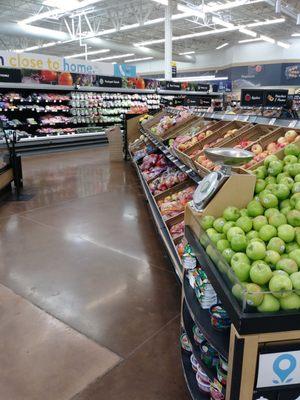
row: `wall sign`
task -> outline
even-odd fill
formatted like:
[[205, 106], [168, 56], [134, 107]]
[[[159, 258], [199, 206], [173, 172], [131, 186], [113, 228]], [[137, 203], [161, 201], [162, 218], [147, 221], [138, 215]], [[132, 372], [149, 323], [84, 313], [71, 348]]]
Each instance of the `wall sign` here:
[[280, 386], [278, 387], [300, 384], [300, 350], [296, 351], [264, 354], [259, 354], [259, 362], [257, 382], [257, 389]]
[[285, 106], [288, 98], [288, 90], [266, 90], [265, 93], [264, 102], [264, 106], [269, 107], [281, 107]]
[[197, 86], [196, 90], [202, 92], [209, 92], [210, 88], [210, 85], [208, 84], [203, 84], [199, 83]]
[[122, 87], [122, 78], [116, 77], [111, 77], [99, 76], [99, 87]]
[[181, 83], [179, 82], [166, 81], [166, 90], [177, 90], [177, 91], [181, 90]]
[[264, 92], [263, 90], [251, 89], [242, 89], [241, 94], [241, 106], [250, 106], [259, 107], [263, 106], [264, 96]]
[[172, 78], [178, 77], [177, 76], [177, 63], [173, 61], [171, 62], [172, 74]]
[[0, 82], [7, 82], [11, 83], [16, 82], [14, 83], [19, 83], [22, 81], [21, 70], [5, 68], [0, 68]]

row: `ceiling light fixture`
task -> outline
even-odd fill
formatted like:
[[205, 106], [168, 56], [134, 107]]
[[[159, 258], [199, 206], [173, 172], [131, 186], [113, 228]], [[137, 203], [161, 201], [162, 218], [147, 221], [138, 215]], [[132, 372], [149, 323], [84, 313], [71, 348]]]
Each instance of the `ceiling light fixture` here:
[[277, 45], [286, 49], [288, 49], [292, 46], [288, 43], [282, 42], [281, 41], [277, 41]]
[[63, 57], [67, 59], [73, 58], [80, 57], [82, 57], [92, 55], [104, 53], [106, 53], [110, 52], [110, 49], [100, 49], [102, 50], [97, 50], [85, 53], [79, 53]]
[[258, 27], [268, 25], [280, 23], [283, 23], [287, 20], [284, 18], [278, 18], [276, 19], [269, 19], [264, 21], [260, 21], [248, 24], [247, 23], [247, 27]]
[[229, 44], [230, 43], [225, 43], [221, 45], [217, 47], [216, 46], [216, 50], [219, 50], [223, 48], [228, 46]]
[[195, 51], [189, 51], [185, 52], [179, 53], [180, 56], [186, 55], [195, 54]]
[[300, 33], [294, 33], [290, 36], [295, 37], [300, 37]]
[[248, 43], [261, 41], [263, 40], [259, 37], [257, 38], [251, 39], [247, 39], [238, 41], [238, 43], [244, 44], [242, 43]]
[[120, 27], [120, 31], [129, 30], [129, 29], [133, 29], [140, 26], [140, 24], [138, 23], [133, 23], [135, 24], [125, 25]]
[[240, 28], [239, 31], [240, 32], [244, 34], [252, 37], [255, 38], [257, 37], [257, 33], [248, 29], [244, 28]]
[[157, 3], [160, 4], [167, 6], [168, 4], [168, 0], [152, 0], [152, 1]]
[[90, 60], [93, 61], [100, 61], [111, 60], [121, 58], [125, 58], [130, 57], [136, 55], [133, 53], [127, 53], [129, 54], [118, 55], [107, 57]]
[[274, 44], [275, 42], [275, 40], [269, 37], [264, 35], [260, 35], [260, 37], [262, 40], [267, 42], [270, 43]]
[[235, 25], [218, 17], [213, 16], [212, 18], [212, 22], [228, 28], [233, 28], [234, 26]]
[[296, 24], [299, 25], [300, 25], [300, 13], [298, 14], [297, 15], [297, 20]]
[[123, 62], [127, 63], [134, 62], [145, 61], [150, 60], [155, 58], [153, 57], [146, 57], [142, 58], [139, 58], [126, 60]]

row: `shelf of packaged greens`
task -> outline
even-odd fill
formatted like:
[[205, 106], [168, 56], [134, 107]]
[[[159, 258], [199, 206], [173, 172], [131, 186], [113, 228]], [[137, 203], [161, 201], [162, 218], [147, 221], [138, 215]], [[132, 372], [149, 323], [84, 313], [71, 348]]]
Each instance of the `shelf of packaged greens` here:
[[53, 110], [49, 109], [39, 110], [31, 108], [23, 107], [21, 108], [11, 108], [4, 109], [6, 108], [0, 108], [0, 112], [20, 112], [27, 111], [25, 112], [43, 113], [62, 113], [66, 112], [69, 113], [71, 109], [72, 108], [64, 109]]
[[160, 142], [152, 135], [148, 132], [142, 128], [141, 129], [141, 133], [147, 137], [157, 148], [159, 148], [162, 153], [175, 165], [183, 172], [185, 172], [194, 182], [198, 184], [201, 180], [201, 177], [195, 172], [184, 164], [176, 157], [172, 154], [171, 154], [169, 150], [164, 144]]
[[150, 210], [158, 232], [168, 252], [169, 256], [171, 260], [178, 278], [182, 281], [182, 267], [180, 258], [177, 252], [176, 247], [172, 239], [168, 229], [163, 219], [159, 209], [149, 188], [137, 164], [133, 159], [132, 155], [130, 154], [132, 162], [136, 170], [138, 177], [140, 181], [145, 195], [147, 199]]
[[199, 347], [196, 343], [194, 338], [193, 327], [195, 324], [190, 314], [185, 299], [183, 302], [182, 313], [183, 323], [185, 331], [188, 337], [192, 347], [192, 351], [199, 364], [203, 370], [206, 374], [212, 381], [217, 377], [216, 370], [213, 368], [208, 367], [203, 361], [201, 357], [201, 352]]
[[227, 285], [221, 272], [210, 258], [194, 233], [189, 226], [185, 226], [185, 236], [201, 266], [206, 273], [217, 294], [228, 314], [232, 322], [239, 334], [256, 334], [270, 332], [281, 332], [283, 326], [286, 331], [298, 330], [300, 325], [300, 312], [297, 310], [282, 311], [274, 312], [259, 312], [255, 309], [247, 308], [247, 312], [242, 310], [242, 306], [241, 305], [233, 294], [231, 290]]
[[195, 400], [208, 400], [208, 395], [201, 392], [197, 383], [196, 377], [196, 373], [193, 371], [190, 359], [190, 353], [186, 352], [185, 350], [181, 349], [181, 358], [183, 371], [186, 383], [190, 394], [192, 399]]
[[210, 315], [208, 310], [202, 309], [199, 302], [196, 297], [195, 291], [191, 286], [187, 277], [184, 275], [183, 283], [183, 287], [185, 299], [188, 309], [192, 318], [209, 343], [215, 348], [217, 352], [221, 354], [225, 359], [228, 359], [229, 347], [229, 332], [221, 332], [216, 330], [212, 327]]

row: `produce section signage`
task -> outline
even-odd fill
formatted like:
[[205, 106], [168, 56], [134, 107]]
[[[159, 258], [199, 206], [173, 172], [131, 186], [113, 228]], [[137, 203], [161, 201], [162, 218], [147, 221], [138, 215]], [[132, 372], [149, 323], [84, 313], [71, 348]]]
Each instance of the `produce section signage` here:
[[122, 78], [114, 77], [110, 77], [100, 76], [98, 77], [99, 81], [99, 87], [112, 87], [121, 88], [122, 86]]
[[178, 82], [167, 81], [166, 84], [166, 90], [174, 90], [178, 91], [181, 90], [181, 84], [182, 83]]
[[188, 96], [190, 95], [186, 96], [184, 103], [185, 106], [197, 106], [210, 107], [212, 99], [210, 97], [200, 96]]
[[13, 69], [5, 68], [1, 68], [0, 71], [0, 82], [19, 83], [21, 82], [21, 72], [22, 71]]
[[242, 89], [241, 94], [241, 106], [248, 107], [259, 107], [263, 106], [264, 96], [264, 92], [263, 90], [249, 89]]
[[281, 107], [285, 106], [288, 98], [288, 90], [265, 90], [264, 106], [269, 107]]
[[0, 51], [0, 68], [30, 69], [33, 70], [43, 70], [59, 72], [65, 72], [81, 74], [96, 75], [103, 75], [114, 76], [114, 65], [108, 63], [96, 62], [91, 62], [83, 60], [69, 59], [54, 56], [31, 53], [17, 53], [4, 51]]
[[209, 92], [210, 88], [210, 85], [209, 84], [205, 84], [199, 83], [197, 86], [196, 90], [202, 92]]

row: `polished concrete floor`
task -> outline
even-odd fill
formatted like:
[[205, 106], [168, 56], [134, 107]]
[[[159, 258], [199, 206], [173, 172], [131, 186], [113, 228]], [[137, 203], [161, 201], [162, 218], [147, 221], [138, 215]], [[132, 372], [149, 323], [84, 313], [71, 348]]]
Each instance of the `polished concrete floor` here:
[[109, 162], [108, 147], [23, 158], [23, 166], [25, 192], [32, 195], [31, 200], [18, 202], [10, 201], [0, 203], [0, 400], [188, 400], [188, 396], [181, 370], [178, 340], [180, 325], [180, 289], [171, 266], [157, 235], [135, 172], [130, 164]]

